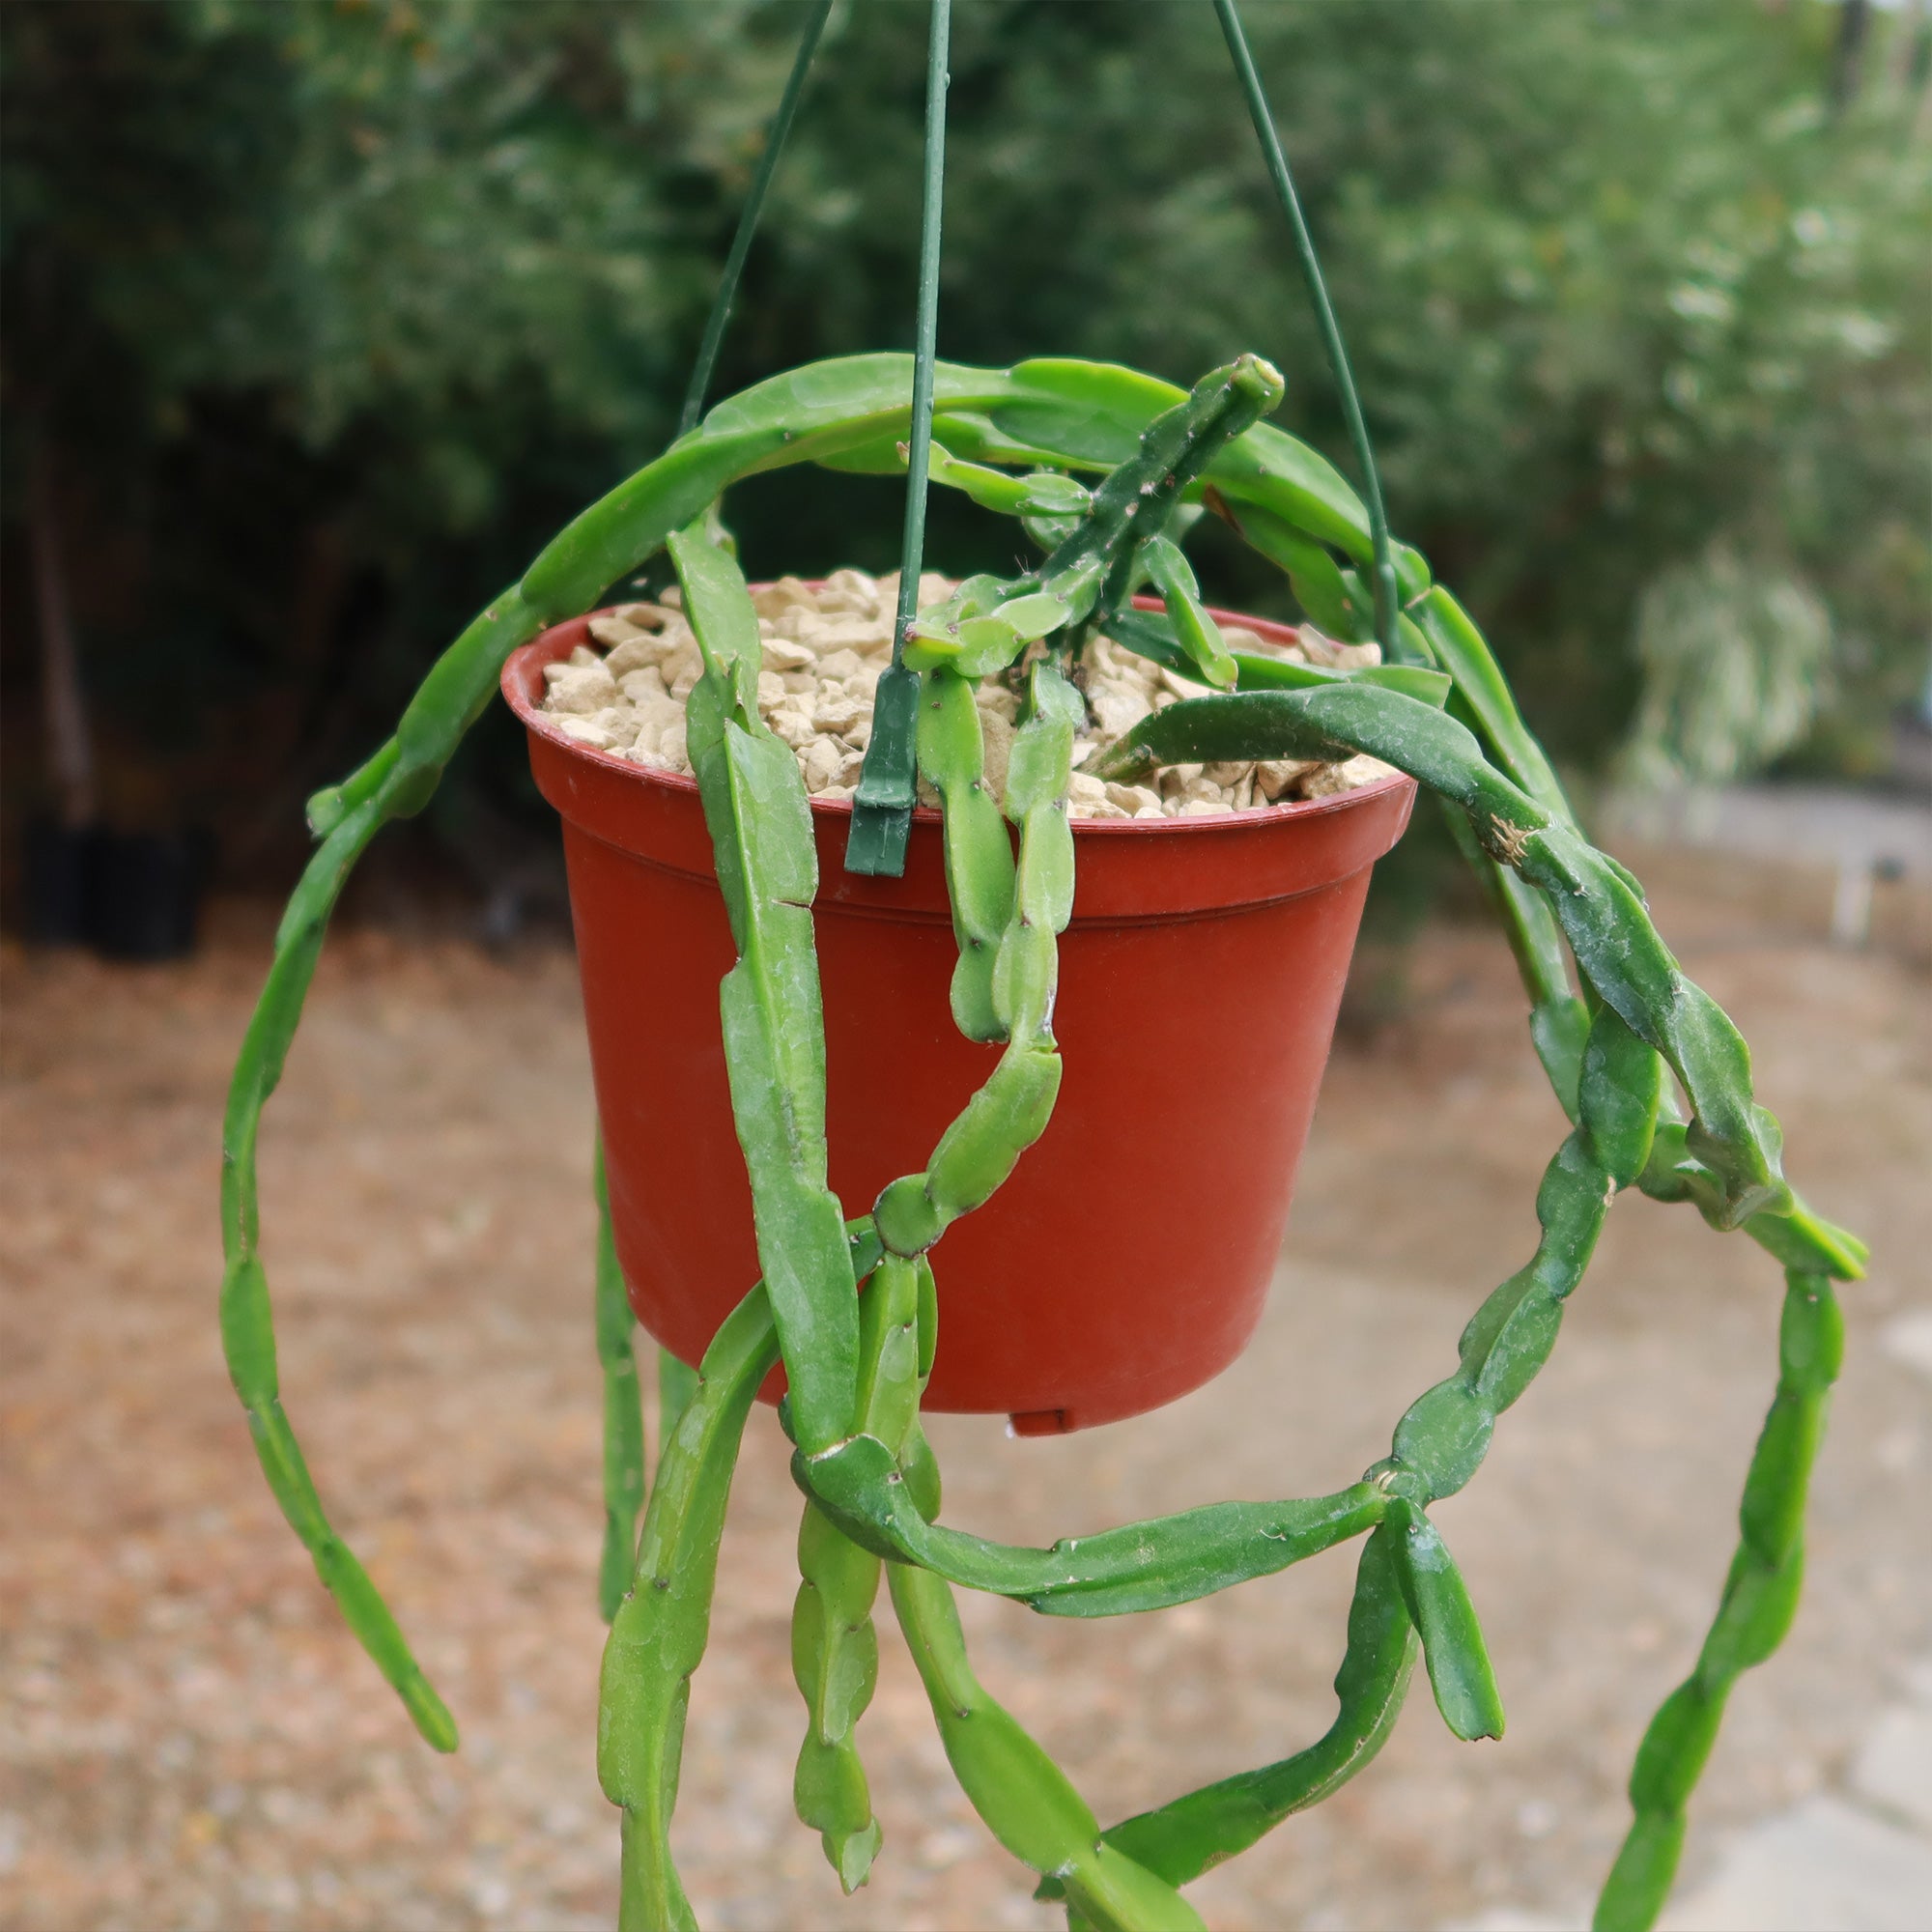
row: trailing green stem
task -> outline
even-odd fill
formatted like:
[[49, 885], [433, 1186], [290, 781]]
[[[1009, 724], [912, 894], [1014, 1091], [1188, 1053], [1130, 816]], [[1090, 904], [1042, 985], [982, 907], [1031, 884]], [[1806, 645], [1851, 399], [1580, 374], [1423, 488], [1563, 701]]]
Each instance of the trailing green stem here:
[[614, 1248], [602, 1135], [598, 1135], [593, 1155], [593, 1187], [598, 1218], [595, 1269], [596, 1340], [604, 1391], [604, 1492], [605, 1525], [599, 1575], [599, 1609], [607, 1625], [612, 1618], [629, 1581], [635, 1558], [638, 1520], [644, 1503], [645, 1486], [642, 1401], [634, 1344], [635, 1321]]
[[1629, 1788], [1634, 1819], [1595, 1909], [1594, 1932], [1649, 1932], [1667, 1895], [1683, 1847], [1689, 1801], [1716, 1740], [1726, 1701], [1738, 1677], [1775, 1653], [1796, 1614], [1804, 1572], [1804, 1520], [1811, 1470], [1823, 1434], [1830, 1393], [1842, 1359], [1843, 1322], [1827, 1275], [1789, 1270], [1780, 1329], [1778, 1385], [1747, 1476], [1740, 1515], [1740, 1538], [1717, 1614], [1693, 1670], [1658, 1710], [1640, 1745]]
[[[1174, 1889], [1102, 1837], [1096, 1819], [1059, 1767], [1007, 1711], [983, 1690], [971, 1669], [953, 1598], [944, 1579], [930, 1572], [893, 1562], [888, 1569], [892, 1601], [925, 1690], [950, 1762], [976, 1812], [1006, 1850], [1057, 1886], [1090, 1926], [1111, 1932], [1199, 1932], [1201, 1918]], [[908, 1460], [907, 1480], [920, 1509], [936, 1513], [939, 1502], [938, 1472], [921, 1437]]]

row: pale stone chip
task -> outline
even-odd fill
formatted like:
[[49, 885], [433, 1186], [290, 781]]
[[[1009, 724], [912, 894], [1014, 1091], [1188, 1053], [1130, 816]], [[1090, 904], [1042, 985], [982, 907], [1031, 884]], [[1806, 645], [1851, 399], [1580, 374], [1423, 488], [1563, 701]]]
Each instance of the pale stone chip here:
[[859, 654], [847, 645], [824, 653], [818, 658], [816, 669], [821, 680], [841, 681], [862, 668], [862, 660]]
[[1228, 790], [1252, 775], [1253, 763], [1244, 761], [1225, 761], [1205, 765], [1202, 776], [1208, 782]]
[[812, 722], [817, 730], [842, 734], [862, 716], [866, 708], [861, 701], [847, 695], [840, 689], [832, 694], [821, 696], [812, 713]]
[[1106, 796], [1116, 806], [1136, 816], [1151, 811], [1158, 816], [1161, 802], [1158, 793], [1150, 787], [1109, 782], [1105, 788]]
[[814, 661], [813, 653], [802, 644], [792, 639], [773, 635], [764, 640], [762, 650], [763, 669], [768, 672], [783, 672], [796, 671], [811, 666]]
[[680, 772], [689, 771], [685, 724], [681, 720], [665, 727], [658, 745], [658, 753], [668, 769]]
[[1302, 625], [1297, 633], [1301, 652], [1308, 662], [1320, 668], [1349, 669], [1377, 666], [1381, 663], [1380, 645], [1374, 641], [1358, 644], [1344, 643], [1327, 638], [1310, 625]]
[[768, 669], [761, 672], [757, 681], [757, 698], [761, 711], [768, 711], [782, 701], [787, 689], [783, 679], [775, 671]]
[[611, 732], [603, 725], [590, 718], [576, 714], [564, 714], [557, 719], [557, 728], [566, 736], [592, 749], [603, 751], [611, 749], [613, 742]]
[[769, 713], [767, 721], [773, 731], [797, 752], [803, 752], [818, 734], [811, 716], [788, 703]]
[[587, 716], [614, 703], [618, 696], [617, 683], [599, 660], [586, 665], [553, 666], [546, 668], [550, 686], [546, 707], [554, 712]]
[[1208, 695], [1211, 688], [1202, 681], [1185, 677], [1165, 666], [1156, 668], [1161, 686], [1175, 698], [1191, 698]]
[[1017, 724], [1020, 700], [1017, 694], [1002, 685], [982, 685], [975, 692], [976, 701], [982, 712], [996, 713], [1009, 725]]
[[[832, 615], [815, 619], [801, 637], [822, 663], [829, 658], [838, 658], [843, 667], [836, 675], [848, 674], [862, 657], [890, 650], [891, 623], [851, 615]], [[845, 663], [841, 654], [849, 654], [851, 662]]]
[[1223, 802], [1196, 798], [1185, 801], [1175, 815], [1190, 818], [1224, 814], [1227, 809]]
[[1324, 765], [1302, 781], [1302, 794], [1306, 799], [1334, 795], [1397, 775], [1395, 768], [1366, 754], [1359, 754], [1338, 764]]
[[664, 734], [673, 726], [682, 727], [685, 714], [683, 704], [666, 696], [638, 708], [638, 730], [636, 743], [654, 750], [659, 746]]
[[670, 695], [682, 701], [702, 675], [702, 658], [694, 642], [687, 642], [664, 660], [659, 668]]
[[806, 583], [797, 577], [788, 575], [768, 585], [751, 592], [753, 608], [762, 618], [775, 619], [789, 610], [800, 609], [816, 612], [817, 605], [815, 596]]
[[[618, 688], [624, 699], [635, 705], [643, 706], [668, 698], [668, 691], [658, 668], [653, 664], [626, 671], [617, 677]], [[614, 662], [614, 652], [606, 667]]]
[[600, 664], [602, 660], [597, 653], [584, 644], [581, 643], [573, 648], [568, 661], [572, 668], [583, 668]]
[[595, 714], [591, 722], [600, 724], [610, 733], [612, 749], [628, 749], [638, 736], [642, 720], [641, 715], [632, 706], [620, 703], [606, 708]]
[[[920, 578], [915, 609], [922, 611], [947, 600], [957, 586], [955, 582], [943, 574], [923, 571]], [[899, 585], [899, 573], [895, 571], [877, 579], [876, 590], [879, 613], [890, 621], [895, 615]]]
[[621, 616], [611, 614], [590, 616], [586, 627], [589, 636], [608, 649], [612, 649], [646, 634], [641, 627], [634, 625]]
[[1106, 784], [1100, 780], [1087, 773], [1075, 772], [1070, 779], [1068, 796], [1071, 814], [1077, 817], [1096, 816], [1098, 809], [1110, 807]]
[[1255, 768], [1257, 791], [1267, 800], [1272, 801], [1293, 793], [1293, 789], [1305, 776], [1321, 768], [1321, 761], [1284, 759], [1258, 763]]
[[841, 760], [838, 777], [838, 786], [847, 788], [855, 787], [862, 773], [864, 762], [864, 753], [860, 751], [846, 751]]
[[831, 737], [814, 738], [805, 749], [801, 760], [807, 790], [814, 794], [838, 781], [844, 761], [845, 748]]
[[985, 707], [981, 712], [982, 766], [984, 779], [994, 797], [1002, 800], [1005, 796], [1014, 726], [1002, 712]]
[[1119, 739], [1151, 713], [1151, 707], [1146, 696], [1138, 689], [1124, 690], [1118, 685], [1101, 684], [1096, 681], [1089, 690], [1090, 708], [1100, 730], [1109, 739]]
[[855, 794], [856, 782], [841, 782], [824, 788], [814, 795], [819, 798], [829, 800], [848, 800]]
[[662, 604], [646, 601], [639, 601], [617, 606], [614, 614], [636, 627], [647, 631], [661, 631], [671, 613]]
[[876, 614], [880, 601], [880, 583], [865, 573], [851, 568], [837, 570], [826, 580], [817, 597], [818, 608], [825, 612], [849, 612], [869, 618]]
[[621, 682], [627, 676], [644, 669], [656, 669], [667, 648], [664, 639], [658, 635], [639, 631], [614, 648], [605, 661], [606, 667]]

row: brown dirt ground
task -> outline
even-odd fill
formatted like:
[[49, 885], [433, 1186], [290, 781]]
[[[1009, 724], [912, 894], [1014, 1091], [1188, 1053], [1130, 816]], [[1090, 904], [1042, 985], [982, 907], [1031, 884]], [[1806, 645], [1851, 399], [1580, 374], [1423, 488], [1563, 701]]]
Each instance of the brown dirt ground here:
[[[227, 1067], [265, 957], [266, 917], [230, 907], [196, 962], [138, 972], [6, 951], [0, 1198], [0, 1922], [10, 1927], [591, 1927], [613, 1914], [616, 1831], [593, 1778], [598, 1397], [588, 1318], [587, 1085], [570, 958], [346, 933], [332, 948], [265, 1143], [266, 1206], [289, 1405], [339, 1525], [370, 1562], [466, 1728], [460, 1757], [430, 1753], [347, 1637], [264, 1491], [219, 1361], [213, 1321], [216, 1119]], [[1421, 1694], [1377, 1768], [1194, 1890], [1219, 1928], [1420, 1926], [1512, 1903], [1568, 1905], [1603, 1870], [1622, 1825], [1622, 1772], [1648, 1710], [1688, 1663], [1724, 1571], [1739, 1480], [1774, 1374], [1777, 1279], [1763, 1256], [1672, 1209], [1621, 1207], [1548, 1372], [1501, 1428], [1482, 1477], [1439, 1513], [1487, 1621], [1512, 1719], [1503, 1745], [1455, 1746]], [[991, 1421], [937, 1420], [954, 1522], [1033, 1540], [1216, 1497], [1325, 1490], [1379, 1456], [1403, 1403], [1444, 1373], [1466, 1312], [1527, 1250], [1535, 1175], [1562, 1130], [1522, 1038], [1506, 958], [1487, 937], [1446, 930], [1424, 949], [1410, 1016], [1332, 1065], [1271, 1310], [1256, 1346], [1223, 1380], [1157, 1416], [1066, 1439], [1009, 1441]], [[1658, 899], [1690, 967], [1742, 1022], [1809, 1198], [1873, 1239], [1873, 1279], [1847, 1293], [1852, 1349], [1818, 1487], [1808, 1599], [1784, 1655], [1742, 1688], [1700, 1800], [1691, 1873], [1721, 1824], [1771, 1809], [1829, 1776], [1931, 1630], [1932, 1517], [1917, 1505], [1932, 1458], [1922, 1389], [1873, 1344], [1886, 1319], [1926, 1294], [1932, 1234], [1932, 1006], [1922, 962], [1828, 951], [1788, 921], [1679, 868]], [[865, 1740], [888, 1843], [873, 1883], [845, 1902], [787, 1803], [799, 1716], [786, 1660], [796, 1499], [769, 1415], [754, 1422], [732, 1511], [710, 1657], [696, 1684], [676, 1841], [707, 1927], [1048, 1927], [1022, 1872], [983, 1837], [952, 1785], [908, 1662], [891, 1636]], [[987, 1682], [1072, 1770], [1103, 1818], [1301, 1746], [1325, 1724], [1351, 1565], [1335, 1557], [1205, 1604], [1092, 1626], [971, 1600], [966, 1627]]]

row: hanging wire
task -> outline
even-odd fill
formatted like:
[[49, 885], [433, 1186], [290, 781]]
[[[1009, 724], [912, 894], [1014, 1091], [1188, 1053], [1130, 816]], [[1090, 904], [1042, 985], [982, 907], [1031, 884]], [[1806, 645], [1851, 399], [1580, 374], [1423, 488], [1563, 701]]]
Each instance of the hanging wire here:
[[729, 248], [699, 346], [679, 417], [678, 436], [688, 433], [698, 420], [734, 302], [737, 289], [780, 155], [787, 138], [811, 63], [835, 0], [817, 0], [803, 32], [787, 81], [766, 135], [765, 143]]
[[872, 725], [854, 806], [844, 863], [848, 872], [901, 876], [915, 794], [915, 726], [919, 681], [902, 662], [906, 633], [917, 613], [925, 521], [938, 297], [951, 0], [930, 0], [921, 246], [913, 387], [908, 447], [908, 481], [892, 666], [877, 686]]
[[1380, 482], [1353, 377], [1317, 256], [1267, 101], [1234, 0], [1214, 0], [1215, 10], [1244, 95], [1275, 192], [1291, 228], [1299, 264], [1339, 394], [1362, 483], [1371, 528], [1376, 635], [1386, 662], [1404, 658], [1398, 627], [1399, 593]]

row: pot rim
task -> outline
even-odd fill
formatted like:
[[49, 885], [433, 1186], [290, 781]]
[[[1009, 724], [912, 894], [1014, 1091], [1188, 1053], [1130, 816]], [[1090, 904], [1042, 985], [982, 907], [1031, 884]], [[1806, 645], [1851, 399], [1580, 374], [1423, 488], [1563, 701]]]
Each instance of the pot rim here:
[[[523, 724], [568, 753], [646, 785], [695, 796], [698, 788], [695, 776], [641, 765], [620, 753], [589, 747], [559, 730], [532, 694], [540, 692], [542, 668], [584, 641], [591, 617], [613, 613], [618, 607], [606, 605], [546, 628], [506, 659], [498, 681], [502, 696]], [[1386, 778], [1320, 798], [1157, 820], [1069, 818], [1075, 838], [1214, 833], [1332, 812], [1417, 782], [1406, 773], [1395, 772]], [[1267, 642], [1288, 643], [1296, 638], [1297, 626], [1218, 607], [1208, 607], [1214, 619], [1251, 631]], [[830, 817], [850, 817], [854, 801], [807, 795], [812, 813]], [[912, 822], [938, 826], [944, 817], [937, 808], [915, 806]], [[1136, 596], [1133, 608], [1158, 612], [1164, 607], [1151, 597]], [[813, 590], [826, 580], [802, 580]]]

